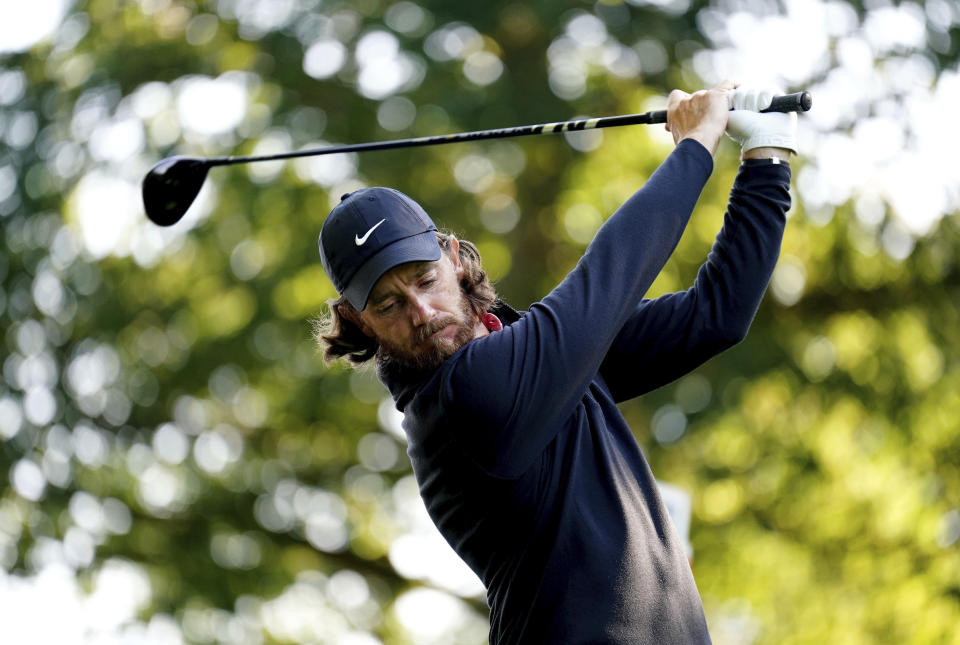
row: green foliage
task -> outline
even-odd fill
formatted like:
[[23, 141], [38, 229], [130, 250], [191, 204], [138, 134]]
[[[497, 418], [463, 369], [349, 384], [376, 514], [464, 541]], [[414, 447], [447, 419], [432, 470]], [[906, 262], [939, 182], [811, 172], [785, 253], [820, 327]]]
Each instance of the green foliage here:
[[[334, 642], [350, 633], [362, 643], [486, 642], [485, 604], [475, 585], [422, 563], [442, 558], [427, 539], [404, 446], [387, 394], [371, 372], [324, 365], [311, 338], [311, 323], [334, 293], [318, 262], [315, 236], [338, 196], [363, 184], [394, 186], [416, 197], [443, 227], [477, 243], [503, 297], [521, 309], [542, 296], [574, 265], [599, 224], [654, 171], [673, 144], [659, 128], [616, 129], [596, 140], [559, 136], [378, 153], [335, 161], [215, 169], [189, 223], [160, 232], [132, 205], [139, 179], [159, 159], [175, 154], [227, 154], [436, 134], [658, 108], [669, 88], [699, 86], [689, 60], [706, 44], [696, 17], [706, 4], [584, 3], [314, 2], [192, 2], [93, 0], [77, 3], [52, 40], [1, 59], [0, 118], [0, 192], [3, 372], [0, 384], [0, 584], [63, 563], [84, 591], [109, 588], [108, 572], [143, 572], [145, 597], [118, 619], [128, 631], [140, 620], [155, 636], [171, 626], [187, 642]], [[881, 231], [856, 219], [852, 203], [825, 212], [796, 195], [774, 284], [746, 341], [678, 382], [622, 407], [659, 478], [683, 486], [694, 496], [694, 570], [717, 643], [960, 643], [960, 512], [960, 319], [960, 214], [947, 214], [905, 259], [886, 254]], [[734, 149], [724, 146], [690, 226], [650, 296], [688, 287], [716, 235], [737, 164]], [[579, 91], [566, 89], [547, 55], [572, 20], [591, 13], [602, 18], [609, 39], [640, 51], [640, 69], [618, 75], [594, 60]], [[199, 127], [190, 124], [187, 82], [229, 78], [243, 90]], [[408, 77], [385, 93], [364, 77], [357, 44], [375, 32], [393, 34], [382, 47], [402, 64], [383, 73]], [[957, 62], [955, 27], [931, 56], [941, 70]], [[319, 41], [335, 43], [313, 63], [334, 71], [308, 73], [305, 55]], [[679, 438], [657, 433], [667, 412], [684, 423]]]

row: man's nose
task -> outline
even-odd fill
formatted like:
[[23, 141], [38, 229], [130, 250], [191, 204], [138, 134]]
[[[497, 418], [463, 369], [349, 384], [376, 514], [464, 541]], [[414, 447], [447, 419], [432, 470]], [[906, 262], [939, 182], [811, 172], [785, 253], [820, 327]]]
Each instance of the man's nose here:
[[435, 310], [429, 303], [427, 298], [417, 295], [410, 298], [410, 308], [412, 321], [415, 326], [421, 325], [431, 320], [435, 314]]

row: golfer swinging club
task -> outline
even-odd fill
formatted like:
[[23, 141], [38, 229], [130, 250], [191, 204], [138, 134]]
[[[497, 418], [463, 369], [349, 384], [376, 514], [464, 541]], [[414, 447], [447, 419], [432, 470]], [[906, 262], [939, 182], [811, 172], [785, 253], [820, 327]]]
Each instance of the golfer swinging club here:
[[[521, 314], [498, 300], [473, 244], [439, 232], [427, 214], [411, 198], [389, 188], [366, 188], [345, 196], [325, 221], [320, 236], [321, 261], [339, 294], [317, 336], [328, 360], [343, 357], [357, 365], [375, 357], [378, 375], [403, 413], [409, 453], [423, 500], [438, 529], [488, 589], [491, 644], [710, 644], [703, 608], [681, 541], [672, 525], [645, 457], [615, 404], [670, 383], [745, 337], [776, 263], [789, 204], [789, 154], [796, 151], [796, 114], [758, 113], [775, 93], [725, 84], [689, 95], [675, 89], [669, 96], [667, 126], [677, 146], [648, 181], [605, 222], [574, 269], [554, 290]], [[725, 132], [742, 145], [742, 164], [733, 185], [722, 229], [692, 288], [650, 300], [643, 297], [675, 248], [714, 164], [712, 156]]]

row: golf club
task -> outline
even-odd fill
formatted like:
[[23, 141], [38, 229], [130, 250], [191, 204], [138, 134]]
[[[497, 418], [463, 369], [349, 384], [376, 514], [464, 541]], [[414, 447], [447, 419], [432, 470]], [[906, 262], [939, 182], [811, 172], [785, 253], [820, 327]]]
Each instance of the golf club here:
[[[176, 156], [162, 160], [147, 173], [142, 183], [142, 195], [146, 214], [156, 225], [169, 226], [179, 221], [196, 198], [211, 167], [265, 161], [348, 152], [357, 152], [427, 146], [477, 140], [493, 139], [584, 130], [640, 124], [655, 124], [666, 123], [667, 117], [666, 109], [638, 114], [621, 115], [569, 121], [405, 139], [335, 146], [269, 155], [208, 157]], [[789, 112], [808, 111], [812, 105], [812, 97], [808, 91], [773, 97], [769, 107], [761, 112]]]

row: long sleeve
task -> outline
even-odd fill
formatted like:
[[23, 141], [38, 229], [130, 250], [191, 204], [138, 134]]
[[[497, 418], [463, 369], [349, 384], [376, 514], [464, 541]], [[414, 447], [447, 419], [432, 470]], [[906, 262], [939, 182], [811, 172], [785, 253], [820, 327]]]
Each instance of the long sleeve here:
[[460, 436], [473, 458], [492, 474], [510, 478], [524, 471], [550, 442], [577, 405], [614, 342], [676, 246], [713, 166], [711, 155], [697, 142], [688, 139], [679, 144], [643, 187], [606, 221], [575, 268], [541, 301], [531, 306], [524, 318], [496, 333], [468, 344], [461, 353], [441, 367], [440, 405], [465, 428]]
[[791, 173], [788, 164], [742, 165], [732, 188], [723, 226], [706, 261], [701, 267], [693, 286], [686, 291], [642, 301], [619, 333], [600, 370], [617, 402], [634, 397], [673, 381], [744, 338], [755, 315], [777, 261], [785, 224], [785, 214], [790, 205], [789, 185]]

